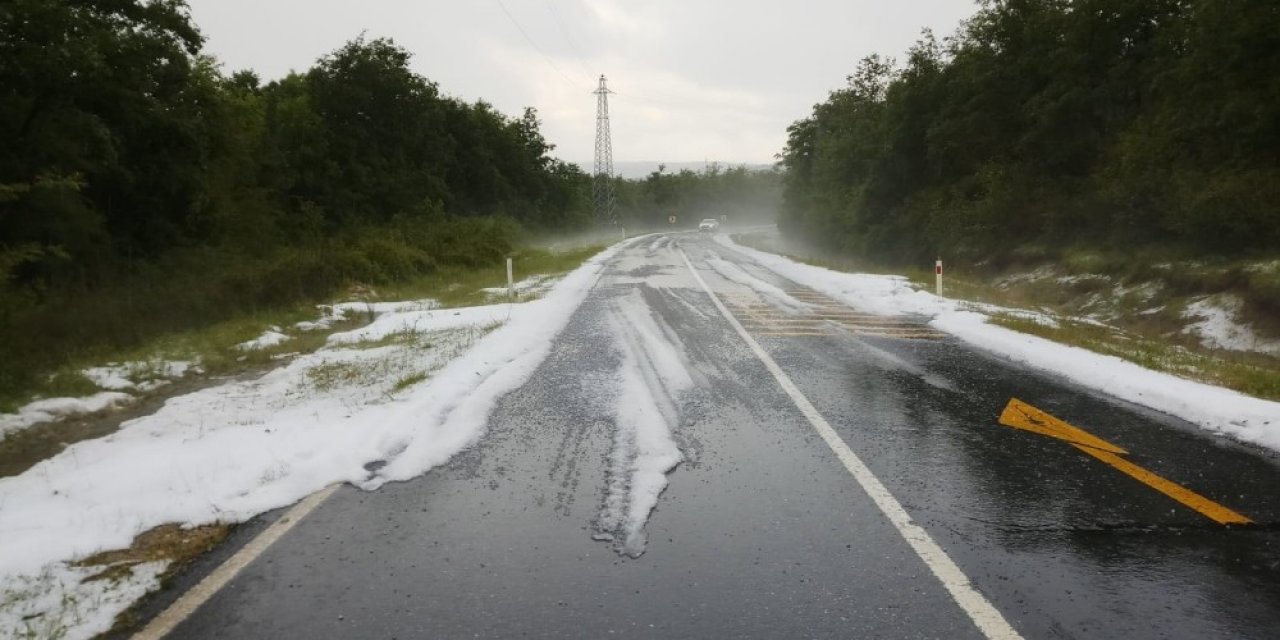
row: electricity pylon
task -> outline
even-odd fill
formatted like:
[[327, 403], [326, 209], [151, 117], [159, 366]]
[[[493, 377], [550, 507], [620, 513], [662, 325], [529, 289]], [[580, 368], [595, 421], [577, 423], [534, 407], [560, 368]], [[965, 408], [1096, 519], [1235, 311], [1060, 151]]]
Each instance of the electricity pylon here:
[[597, 118], [593, 180], [593, 196], [595, 215], [598, 223], [607, 224], [616, 224], [615, 195], [613, 177], [612, 149], [607, 95], [613, 92], [607, 88], [605, 75], [600, 75], [598, 88], [593, 93], [597, 95]]

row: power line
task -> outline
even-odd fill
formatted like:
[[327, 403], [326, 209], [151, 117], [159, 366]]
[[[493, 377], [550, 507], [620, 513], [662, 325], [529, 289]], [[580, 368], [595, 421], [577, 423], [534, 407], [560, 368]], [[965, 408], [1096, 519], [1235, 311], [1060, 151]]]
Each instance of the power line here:
[[553, 59], [544, 52], [529, 35], [506, 7], [502, 0], [495, 0], [503, 12], [522, 35], [525, 39], [543, 58], [570, 86], [578, 87], [582, 85], [573, 80], [555, 63]]
[[584, 73], [586, 77], [591, 77], [591, 73], [586, 67], [583, 61], [586, 57], [570, 33], [562, 18], [562, 16], [551, 0], [544, 0], [544, 3], [553, 17], [561, 34], [568, 43], [575, 54], [577, 56], [575, 60], [580, 68]]

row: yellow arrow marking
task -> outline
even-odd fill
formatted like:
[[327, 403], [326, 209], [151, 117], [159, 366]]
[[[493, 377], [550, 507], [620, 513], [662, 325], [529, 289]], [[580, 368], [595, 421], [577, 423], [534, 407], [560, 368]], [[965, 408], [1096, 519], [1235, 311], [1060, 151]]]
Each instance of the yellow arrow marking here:
[[1252, 524], [1249, 518], [1179, 485], [1161, 477], [1108, 451], [1099, 450], [1073, 443], [1073, 446], [1102, 461], [1173, 499], [1193, 509], [1220, 524]]
[[1013, 397], [999, 417], [999, 423], [1012, 427], [1118, 454], [1124, 454], [1128, 452], [1079, 428], [1069, 424]]
[[1220, 524], [1251, 524], [1252, 520], [1232, 510], [1164, 478], [1121, 457], [1127, 451], [1014, 398], [1010, 400], [999, 419], [1000, 424], [1067, 441], [1079, 450], [1106, 463], [1122, 472]]

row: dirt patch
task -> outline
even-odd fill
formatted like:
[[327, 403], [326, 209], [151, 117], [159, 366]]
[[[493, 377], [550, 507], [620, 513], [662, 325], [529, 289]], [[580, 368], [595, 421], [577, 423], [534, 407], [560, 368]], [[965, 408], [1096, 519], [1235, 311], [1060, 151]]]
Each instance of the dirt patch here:
[[[135, 566], [145, 563], [160, 561], [170, 562], [160, 577], [163, 583], [187, 568], [199, 557], [213, 550], [227, 539], [235, 526], [231, 524], [216, 523], [186, 528], [176, 524], [165, 524], [139, 534], [129, 548], [102, 552], [76, 562], [74, 566], [87, 568], [104, 567], [100, 571], [84, 579], [85, 583], [103, 580], [112, 581], [124, 579], [131, 575]], [[138, 625], [137, 613], [139, 602], [117, 615], [113, 628], [104, 635], [111, 635]]]
[[100, 552], [73, 564], [76, 566], [85, 567], [103, 566], [107, 568], [85, 580], [90, 581], [109, 578], [133, 565], [148, 562], [166, 560], [172, 563], [166, 574], [171, 573], [176, 568], [182, 567], [195, 558], [211, 550], [226, 539], [234, 525], [216, 523], [188, 528], [184, 528], [177, 524], [162, 525], [138, 535], [128, 549]]

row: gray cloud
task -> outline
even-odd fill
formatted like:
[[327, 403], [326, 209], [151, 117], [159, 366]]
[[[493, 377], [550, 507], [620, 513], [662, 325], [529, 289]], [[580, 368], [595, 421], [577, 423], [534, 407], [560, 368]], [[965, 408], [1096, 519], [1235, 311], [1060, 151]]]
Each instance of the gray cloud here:
[[319, 57], [366, 31], [369, 37], [390, 37], [415, 54], [414, 68], [450, 94], [468, 100], [484, 99], [510, 115], [529, 105], [537, 108], [558, 156], [589, 167], [594, 149], [594, 78], [604, 72], [617, 93], [610, 101], [616, 159], [685, 161], [705, 159], [753, 163], [770, 162], [785, 142], [785, 128], [843, 82], [861, 57], [876, 52], [897, 57], [917, 39], [923, 27], [945, 36], [976, 9], [972, 0], [922, 0], [911, 2], [802, 0], [788, 3], [760, 0], [480, 0], [444, 2], [439, 0], [189, 0], [193, 17], [208, 39], [206, 49], [232, 70], [252, 68], [267, 80], [309, 67]]

